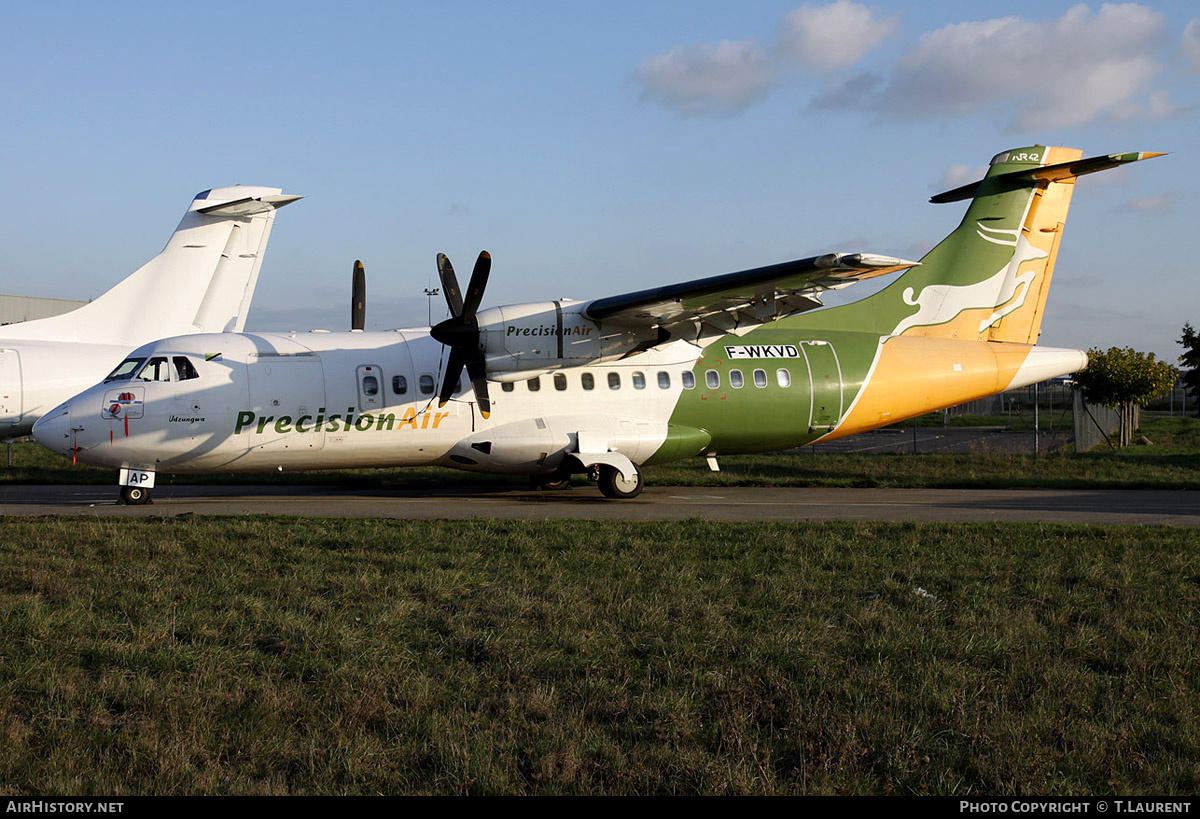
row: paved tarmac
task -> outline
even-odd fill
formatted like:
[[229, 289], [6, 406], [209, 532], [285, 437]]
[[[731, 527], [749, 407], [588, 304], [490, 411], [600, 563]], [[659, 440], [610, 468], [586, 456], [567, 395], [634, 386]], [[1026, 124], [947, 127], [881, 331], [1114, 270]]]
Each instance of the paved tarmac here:
[[649, 487], [634, 501], [614, 501], [603, 498], [593, 486], [580, 486], [560, 492], [538, 492], [519, 486], [493, 484], [434, 490], [359, 489], [335, 486], [161, 486], [154, 490], [154, 504], [141, 506], [118, 505], [116, 486], [12, 486], [0, 488], [0, 515], [71, 515], [129, 517], [190, 514], [215, 515], [265, 514], [269, 515], [435, 519], [501, 518], [512, 519], [668, 520], [695, 518], [731, 521], [802, 521], [859, 520], [969, 522], [1004, 521], [1111, 524], [1162, 524], [1200, 527], [1200, 492], [1115, 490], [987, 490]]

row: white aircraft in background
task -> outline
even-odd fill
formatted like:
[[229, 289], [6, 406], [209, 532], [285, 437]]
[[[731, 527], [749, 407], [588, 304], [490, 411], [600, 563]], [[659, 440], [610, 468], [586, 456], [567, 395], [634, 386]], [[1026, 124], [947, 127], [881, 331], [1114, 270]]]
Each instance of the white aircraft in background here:
[[242, 332], [277, 209], [303, 197], [283, 194], [279, 188], [237, 185], [211, 189], [196, 196], [162, 252], [94, 301], [62, 315], [0, 326], [0, 440], [29, 435], [34, 423], [47, 411], [102, 378], [134, 348], [164, 336], [199, 333]]
[[[561, 484], [574, 473], [590, 474], [608, 498], [634, 498], [643, 488], [643, 466], [701, 455], [714, 467], [718, 455], [780, 450], [856, 434], [932, 411], [1080, 370], [1088, 362], [1084, 351], [1037, 345], [1058, 250], [1077, 177], [1157, 156], [1140, 152], [1084, 158], [1079, 150], [1035, 145], [994, 156], [984, 179], [932, 198], [935, 203], [969, 201], [962, 223], [918, 263], [872, 254], [834, 253], [588, 301], [559, 300], [480, 309], [492, 259], [481, 253], [464, 294], [446, 257], [437, 260], [451, 318], [432, 327], [390, 332], [192, 335], [155, 341], [130, 353], [103, 381], [43, 416], [33, 433], [44, 446], [80, 461], [116, 467], [125, 503], [147, 503], [156, 474], [432, 465], [482, 472], [528, 475], [541, 485]], [[821, 292], [908, 268], [891, 285], [857, 302], [819, 310]]]

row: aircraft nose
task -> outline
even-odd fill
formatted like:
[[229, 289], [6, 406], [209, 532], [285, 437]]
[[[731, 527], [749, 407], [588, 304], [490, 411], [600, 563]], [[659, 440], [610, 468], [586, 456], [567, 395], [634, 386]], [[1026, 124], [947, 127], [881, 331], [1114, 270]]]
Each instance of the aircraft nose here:
[[71, 413], [71, 407], [68, 402], [55, 408], [43, 416], [33, 425], [32, 433], [36, 441], [49, 449], [59, 454], [71, 456], [73, 447], [73, 435]]

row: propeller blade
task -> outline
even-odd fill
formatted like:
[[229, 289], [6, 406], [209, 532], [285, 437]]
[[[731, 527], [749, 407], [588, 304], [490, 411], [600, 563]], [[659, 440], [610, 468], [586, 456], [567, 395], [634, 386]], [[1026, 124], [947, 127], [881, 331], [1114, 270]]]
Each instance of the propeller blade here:
[[489, 277], [491, 264], [491, 255], [486, 251], [482, 251], [478, 257], [469, 284], [463, 311], [463, 315], [473, 319], [481, 301]]
[[486, 360], [480, 349], [481, 335], [476, 316], [490, 274], [491, 256], [486, 250], [479, 254], [470, 279], [465, 302], [459, 289], [457, 278], [449, 260], [443, 253], [437, 256], [438, 268], [451, 317], [430, 328], [431, 337], [450, 348], [444, 378], [438, 395], [439, 407], [444, 406], [456, 391], [463, 369], [467, 369], [483, 418], [489, 417], [491, 407], [486, 378]]
[[445, 376], [438, 396], [439, 408], [445, 405], [452, 396], [458, 384], [463, 368], [468, 362], [468, 353], [461, 347], [456, 345], [451, 347], [450, 353], [447, 362]]
[[365, 326], [365, 309], [366, 293], [365, 270], [361, 261], [357, 260], [354, 264], [352, 278], [352, 302], [351, 329], [362, 331]]
[[437, 257], [438, 272], [441, 280], [445, 297], [452, 317], [460, 317], [463, 313], [463, 302], [455, 273], [449, 259], [443, 254], [439, 253]]
[[487, 385], [486, 372], [486, 362], [482, 354], [468, 359], [467, 364], [467, 369], [483, 419], [490, 417], [490, 398]]

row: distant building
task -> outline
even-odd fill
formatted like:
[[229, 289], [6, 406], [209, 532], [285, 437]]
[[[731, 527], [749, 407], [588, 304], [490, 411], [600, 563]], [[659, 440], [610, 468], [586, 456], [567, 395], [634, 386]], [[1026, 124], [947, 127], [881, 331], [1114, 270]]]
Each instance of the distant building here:
[[63, 314], [87, 303], [82, 301], [52, 298], [44, 298], [8, 295], [0, 295], [0, 325], [26, 321]]

